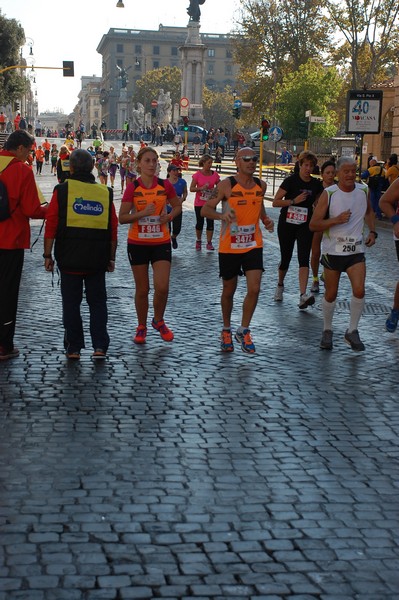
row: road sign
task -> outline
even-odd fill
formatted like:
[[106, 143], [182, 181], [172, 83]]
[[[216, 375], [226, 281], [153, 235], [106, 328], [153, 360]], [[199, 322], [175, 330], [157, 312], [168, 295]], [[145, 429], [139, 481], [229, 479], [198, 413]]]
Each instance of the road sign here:
[[189, 107], [190, 103], [187, 97], [182, 97], [180, 101], [180, 105], [182, 108], [186, 108]]
[[253, 104], [250, 102], [242, 102], [241, 105], [242, 108], [244, 108], [248, 109], [252, 108]]
[[188, 116], [189, 116], [189, 108], [187, 107], [181, 107], [180, 110], [180, 115], [181, 117]]
[[158, 106], [158, 101], [154, 99], [154, 100], [151, 101], [151, 106], [155, 108]]
[[312, 123], [324, 123], [326, 122], [326, 118], [325, 117], [311, 116], [310, 115], [309, 120]]
[[235, 99], [234, 102], [234, 108], [238, 108], [242, 107], [242, 101], [239, 99]]
[[355, 139], [356, 144], [360, 144], [360, 143], [362, 139], [362, 135], [360, 134], [356, 134]]
[[376, 134], [380, 133], [381, 125], [381, 118], [383, 94], [382, 90], [350, 90], [347, 95], [346, 118], [346, 133], [361, 133]]
[[283, 135], [283, 131], [280, 127], [276, 126], [272, 126], [269, 131], [270, 139], [274, 142], [278, 142], [282, 139]]
[[201, 104], [195, 104], [191, 103], [190, 106], [191, 109], [202, 109], [203, 105]]

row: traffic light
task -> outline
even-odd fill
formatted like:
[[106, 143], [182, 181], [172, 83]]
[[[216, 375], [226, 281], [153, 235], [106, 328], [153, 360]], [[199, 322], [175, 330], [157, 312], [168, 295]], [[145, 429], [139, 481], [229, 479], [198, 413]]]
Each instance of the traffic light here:
[[233, 117], [236, 119], [240, 119], [241, 113], [241, 107], [234, 107], [233, 112]]
[[266, 119], [262, 119], [261, 125], [261, 129], [262, 141], [267, 141], [269, 138], [269, 130], [270, 124], [268, 120]]
[[185, 132], [188, 131], [189, 127], [188, 126], [189, 118], [186, 116], [184, 116], [183, 119], [183, 129]]
[[63, 76], [66, 77], [74, 77], [74, 61], [63, 61]]
[[15, 111], [19, 111], [20, 109], [20, 104], [17, 100], [15, 103]]
[[303, 139], [303, 140], [307, 139], [308, 135], [308, 125], [307, 121], [302, 121], [300, 122], [299, 123], [299, 138]]
[[154, 118], [156, 117], [156, 107], [152, 107], [151, 110], [151, 117]]

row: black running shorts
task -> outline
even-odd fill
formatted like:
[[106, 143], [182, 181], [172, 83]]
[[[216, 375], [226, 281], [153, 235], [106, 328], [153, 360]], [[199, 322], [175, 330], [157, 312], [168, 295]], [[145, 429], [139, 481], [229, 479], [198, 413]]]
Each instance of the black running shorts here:
[[263, 266], [263, 248], [256, 248], [243, 253], [219, 253], [219, 275], [222, 279], [227, 280], [231, 279], [239, 275], [243, 275], [250, 270], [259, 270], [264, 271]]

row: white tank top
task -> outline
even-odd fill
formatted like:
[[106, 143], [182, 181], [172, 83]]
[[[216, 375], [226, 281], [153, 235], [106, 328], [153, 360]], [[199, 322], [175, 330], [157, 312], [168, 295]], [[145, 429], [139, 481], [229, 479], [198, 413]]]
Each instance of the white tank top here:
[[364, 219], [367, 208], [368, 187], [364, 184], [356, 183], [354, 189], [350, 192], [344, 192], [335, 184], [327, 188], [328, 200], [329, 206], [328, 213], [329, 217], [336, 217], [341, 213], [349, 209], [351, 212], [351, 217], [347, 223], [335, 225], [323, 232], [322, 247], [322, 253], [326, 254], [343, 256], [365, 252], [363, 239]]

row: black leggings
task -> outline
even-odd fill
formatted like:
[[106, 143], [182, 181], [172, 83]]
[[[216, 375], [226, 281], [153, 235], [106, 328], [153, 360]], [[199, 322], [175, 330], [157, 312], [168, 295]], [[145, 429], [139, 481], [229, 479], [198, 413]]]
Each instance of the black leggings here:
[[173, 237], [177, 237], [180, 233], [181, 232], [182, 220], [182, 216], [183, 216], [182, 212], [176, 216], [169, 225], [169, 231], [172, 233]]
[[[196, 224], [195, 229], [202, 232], [204, 225], [205, 218], [201, 216], [201, 211], [202, 207], [200, 206], [195, 206], [196, 222]], [[209, 231], [213, 231], [214, 229], [214, 220], [212, 219], [206, 218], [206, 230]]]
[[309, 267], [309, 261], [313, 237], [313, 233], [309, 229], [308, 224], [298, 225], [286, 223], [285, 218], [284, 220], [280, 219], [278, 225], [277, 232], [280, 246], [281, 260], [279, 267], [280, 270], [287, 271], [289, 267], [293, 252], [295, 241], [297, 242], [297, 250], [299, 267]]

